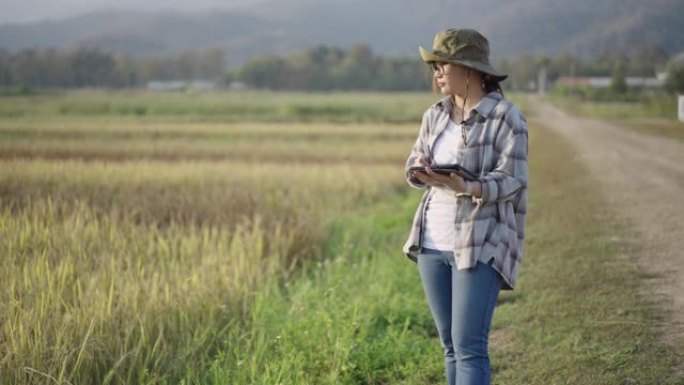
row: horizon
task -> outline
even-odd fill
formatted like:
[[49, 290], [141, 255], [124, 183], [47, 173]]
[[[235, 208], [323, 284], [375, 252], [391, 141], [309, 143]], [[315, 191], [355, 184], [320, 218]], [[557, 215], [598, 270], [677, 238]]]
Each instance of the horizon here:
[[[415, 57], [418, 46], [429, 47], [436, 32], [448, 27], [475, 28], [490, 40], [490, 60], [494, 62], [526, 55], [553, 57], [566, 54], [583, 59], [619, 53], [632, 57], [648, 57], [656, 61], [681, 52], [681, 16], [684, 6], [676, 0], [669, 0], [656, 10], [652, 10], [641, 0], [631, 0], [644, 15], [637, 24], [617, 0], [605, 1], [602, 9], [592, 10], [590, 0], [566, 4], [558, 0], [528, 0], [524, 2], [506, 3], [499, 0], [486, 0], [470, 5], [464, 0], [432, 0], [418, 4], [402, 0], [378, 0], [374, 2], [331, 0], [320, 2], [312, 0], [238, 0], [222, 3], [217, 0], [200, 0], [190, 3], [173, 0], [163, 3], [159, 0], [144, 4], [134, 4], [132, 0], [115, 3], [111, 0], [56, 0], [52, 1], [34, 0], [14, 5], [5, 0], [0, 0], [0, 7], [10, 11], [0, 13], [0, 49], [8, 53], [25, 49], [53, 48], [60, 50], [87, 47], [113, 53], [169, 55], [208, 49], [220, 49], [230, 60], [230, 66], [236, 66], [255, 56], [267, 54], [286, 55], [320, 46], [346, 49], [356, 44], [367, 44], [376, 55], [387, 57]], [[652, 31], [644, 36], [644, 30]]]
[[142, 4], [133, 0], [99, 0], [95, 1], [81, 0], [62, 0], [46, 2], [41, 0], [28, 0], [21, 2], [0, 1], [0, 9], [4, 9], [0, 16], [0, 25], [18, 25], [55, 21], [60, 21], [93, 13], [106, 12], [129, 12], [152, 13], [162, 12], [193, 13], [203, 13], [215, 11], [228, 11], [255, 6], [268, 0], [232, 0], [228, 2], [217, 0], [197, 0], [190, 3], [180, 0], [153, 0]]

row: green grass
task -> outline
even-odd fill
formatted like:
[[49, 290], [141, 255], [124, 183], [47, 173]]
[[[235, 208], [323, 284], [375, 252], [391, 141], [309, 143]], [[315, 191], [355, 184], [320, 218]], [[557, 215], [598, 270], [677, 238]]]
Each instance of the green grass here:
[[400, 248], [416, 195], [387, 195], [386, 200], [364, 214], [354, 212], [340, 218], [330, 227], [326, 259], [305, 267], [285, 287], [272, 287], [258, 294], [253, 309], [251, 332], [230, 345], [236, 348], [222, 353], [213, 364], [211, 372], [188, 377], [188, 383], [311, 384], [414, 384], [437, 383], [441, 381], [441, 361], [428, 359], [440, 357], [433, 340], [435, 332], [413, 264], [401, 254]]
[[[24, 146], [31, 152], [15, 153], [0, 164], [0, 254], [6, 256], [0, 270], [0, 280], [6, 289], [0, 294], [0, 384], [83, 383], [140, 384], [176, 383], [189, 373], [204, 371], [220, 351], [230, 348], [230, 336], [248, 333], [255, 290], [286, 282], [305, 260], [325, 260], [321, 250], [327, 236], [326, 224], [339, 213], [355, 207], [366, 207], [403, 186], [401, 160], [371, 151], [385, 145], [394, 155], [409, 149], [413, 138], [391, 132], [400, 126], [383, 123], [376, 125], [305, 123], [300, 124], [181, 122], [113, 116], [42, 116], [39, 105], [35, 115], [1, 120], [3, 155]], [[157, 160], [156, 151], [170, 155]], [[27, 102], [12, 99], [7, 105]], [[213, 158], [211, 149], [223, 155]]]
[[631, 119], [631, 120], [620, 122], [620, 126], [642, 134], [650, 135], [684, 142], [684, 122], [667, 120], [641, 119]]
[[[580, 165], [566, 161], [573, 158], [567, 144], [541, 127], [534, 125], [531, 143], [531, 196], [526, 258], [518, 289], [501, 294], [494, 319], [491, 348], [495, 384], [680, 384], [682, 380], [671, 376], [672, 352], [656, 341], [655, 325], [663, 320], [663, 311], [637, 293], [642, 274], [633, 260], [622, 256], [627, 246], [613, 239], [629, 236], [630, 230], [610, 217], [600, 197], [586, 192], [590, 186]], [[315, 384], [443, 384], [442, 354], [414, 264], [404, 257], [400, 251], [418, 196], [413, 192], [407, 196], [389, 196], [370, 213], [360, 216], [355, 212], [339, 219], [330, 231], [329, 257], [323, 262], [305, 267], [286, 287], [272, 287], [259, 293], [253, 309], [251, 331], [230, 345], [236, 348], [220, 353], [209, 372], [189, 374], [187, 383]]]
[[642, 97], [633, 102], [585, 101], [575, 98], [552, 94], [550, 99], [554, 104], [573, 114], [612, 121], [615, 125], [643, 134], [677, 140], [684, 141], [684, 122], [677, 120], [677, 95], [660, 95], [648, 97]]
[[11, 119], [39, 116], [123, 117], [131, 119], [158, 119], [194, 121], [256, 121], [339, 122], [410, 122], [419, 120], [424, 108], [436, 98], [429, 93], [389, 93], [367, 92], [331, 93], [298, 93], [294, 92], [278, 93], [256, 91], [189, 93], [163, 93], [138, 90], [119, 91], [81, 91], [55, 92], [25, 96], [6, 96], [0, 104], [0, 117]]
[[[150, 160], [170, 161], [203, 160], [219, 161], [336, 163], [347, 162], [366, 164], [378, 162], [402, 164], [407, 150], [415, 139], [423, 108], [435, 98], [428, 94], [322, 94], [224, 93], [193, 95], [181, 94], [158, 94], [139, 92], [76, 92], [63, 95], [17, 97], [7, 98], [0, 106], [12, 116], [0, 120], [0, 158], [8, 159], [25, 158], [98, 160], [105, 161]], [[72, 104], [86, 108], [89, 103], [122, 104], [144, 104], [161, 110], [156, 115], [134, 116], [115, 113], [109, 110], [96, 110], [89, 114], [81, 113], [65, 114], [58, 112], [63, 104]], [[315, 119], [304, 112], [282, 117], [281, 112], [299, 104], [323, 110]], [[349, 111], [338, 116], [326, 109], [343, 104]], [[253, 106], [264, 109], [263, 114], [248, 115], [246, 111]], [[220, 115], [205, 114], [204, 108], [215, 108]], [[182, 110], [177, 115], [172, 108]]]
[[[81, 91], [53, 91], [33, 95], [11, 96], [2, 97], [0, 105], [0, 118], [15, 121], [44, 117], [58, 118], [113, 119], [131, 121], [162, 121], [174, 124], [193, 122], [276, 122], [359, 123], [363, 122], [408, 123], [419, 122], [426, 107], [440, 97], [429, 92], [342, 92], [330, 93], [243, 91], [235, 92], [213, 92], [195, 93], [173, 92], [166, 93], [137, 90], [107, 91], [85, 90]], [[514, 93], [505, 96], [516, 98]]]
[[[400, 251], [420, 194], [402, 181], [403, 160], [415, 137], [426, 95], [288, 94], [207, 95], [82, 92], [3, 98], [0, 141], [3, 153], [21, 146], [28, 152], [0, 161], [0, 253], [6, 257], [0, 268], [0, 384], [406, 384], [438, 384], [443, 382], [442, 354], [416, 269]], [[670, 376], [671, 352], [658, 342], [655, 325], [665, 319], [663, 311], [637, 294], [641, 275], [624, 247], [618, 240], [631, 237], [631, 230], [610, 217], [599, 195], [585, 193], [591, 189], [566, 143], [533, 122], [530, 147], [531, 180], [526, 255], [518, 289], [501, 295], [494, 320], [491, 348], [496, 384], [681, 384]], [[302, 110], [284, 119], [278, 112], [297, 104], [319, 106], [320, 116]], [[141, 106], [160, 113], [131, 114], [116, 108]], [[255, 102], [266, 114], [250, 115], [238, 107]], [[349, 116], [337, 117], [337, 105], [354, 107]], [[107, 102], [110, 107], [98, 110], [92, 106]], [[367, 106], [384, 106], [369, 114]]]
[[[72, 159], [111, 161], [144, 160], [177, 161], [197, 160], [214, 161], [240, 161], [276, 163], [294, 161], [314, 163], [369, 163], [378, 162], [403, 164], [409, 136], [400, 134], [392, 137], [391, 131], [417, 131], [416, 126], [387, 126], [390, 138], [354, 137], [339, 139], [334, 137], [317, 140], [313, 138], [297, 139], [294, 133], [292, 138], [282, 139], [265, 135], [259, 141], [252, 138], [241, 138], [223, 141], [198, 138], [187, 139], [179, 138], [173, 139], [159, 138], [146, 140], [142, 139], [111, 140], [91, 137], [55, 140], [44, 138], [35, 139], [27, 138], [7, 140], [0, 144], [0, 158], [19, 159], [23, 158]], [[280, 133], [286, 133], [287, 127], [283, 127]]]
[[611, 100], [607, 97], [605, 100], [585, 99], [578, 97], [565, 95], [561, 92], [551, 92], [550, 97], [553, 102], [570, 111], [585, 116], [612, 119], [659, 118], [674, 121], [677, 119], [677, 96], [663, 93], [647, 93], [635, 94], [628, 98], [623, 97], [624, 100]]
[[497, 308], [494, 325], [501, 348], [493, 350], [498, 382], [504, 384], [618, 384], [623, 383], [656, 384], [683, 383], [669, 375], [669, 367], [675, 363], [673, 353], [656, 341], [655, 326], [664, 320], [664, 310], [656, 310], [656, 304], [638, 295], [640, 280], [646, 276], [627, 255], [646, 251], [629, 249], [633, 243], [624, 241], [634, 236], [630, 228], [613, 217], [599, 195], [587, 193], [593, 188], [581, 165], [566, 161], [574, 157], [565, 142], [533, 122], [533, 134], [531, 144], [531, 181], [526, 264], [518, 289]]
[[[64, 164], [53, 167], [35, 161], [28, 165], [14, 164], [13, 172], [2, 176], [5, 193], [0, 211], [0, 254], [4, 256], [0, 277], [4, 289], [0, 296], [0, 343], [2, 384], [44, 384], [48, 375], [58, 383], [156, 383], [163, 380], [174, 383], [191, 371], [202, 369], [225, 344], [230, 333], [247, 333], [254, 290], [286, 280], [307, 259], [322, 258], [320, 244], [326, 239], [325, 225], [331, 216], [352, 206], [367, 205], [392, 190], [400, 178], [385, 167], [368, 167], [364, 174], [343, 165], [293, 170], [291, 166], [264, 168], [244, 165], [240, 174], [215, 175], [216, 165], [194, 167], [152, 164], [137, 170], [129, 165]], [[374, 189], [359, 189], [364, 185], [373, 185]], [[239, 185], [251, 182], [246, 190]]]

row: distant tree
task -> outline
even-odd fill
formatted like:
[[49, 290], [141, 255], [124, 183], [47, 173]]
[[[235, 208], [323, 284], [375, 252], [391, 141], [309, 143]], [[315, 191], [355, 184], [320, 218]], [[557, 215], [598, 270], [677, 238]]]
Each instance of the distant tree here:
[[116, 75], [115, 70], [115, 62], [111, 55], [97, 50], [85, 49], [80, 49], [70, 54], [69, 63], [72, 70], [72, 84], [77, 87], [94, 86], [102, 86], [109, 85]]
[[0, 86], [8, 86], [12, 84], [12, 72], [10, 66], [11, 56], [9, 52], [3, 49], [0, 49]]
[[662, 45], [655, 43], [648, 44], [642, 44], [635, 47], [629, 57], [626, 72], [631, 75], [636, 76], [654, 76], [656, 72], [656, 68], [661, 68], [667, 65], [669, 58], [667, 51]]
[[355, 64], [363, 66], [367, 66], [371, 65], [374, 58], [371, 48], [365, 44], [358, 43], [353, 45], [347, 50], [346, 58]]
[[114, 56], [115, 65], [117, 70], [118, 78], [116, 85], [126, 87], [133, 87], [137, 85], [138, 75], [135, 61], [131, 55], [127, 53], [119, 53]]
[[321, 70], [325, 67], [323, 63], [325, 55], [323, 52], [323, 47], [317, 47], [305, 52], [299, 52], [282, 59], [284, 66], [280, 71], [280, 79], [278, 82], [278, 88], [297, 89], [315, 89], [321, 87]]
[[198, 58], [197, 71], [198, 76], [204, 79], [217, 79], [221, 77], [225, 70], [225, 53], [219, 49], [208, 49], [201, 52]]
[[666, 80], [665, 85], [666, 90], [672, 93], [684, 94], [684, 62], [677, 63], [673, 62], [668, 67]]
[[611, 87], [611, 91], [620, 94], [624, 94], [627, 90], [627, 86], [626, 82], [625, 77], [624, 65], [622, 61], [616, 61], [613, 68], [612, 74]]
[[195, 79], [199, 73], [197, 69], [199, 60], [196, 52], [188, 51], [183, 53], [175, 59], [176, 63], [179, 73], [177, 74], [179, 78], [186, 79]]
[[507, 80], [507, 84], [513, 89], [521, 89], [526, 90], [535, 89], [537, 78], [539, 71], [542, 66], [548, 66], [550, 63], [550, 59], [543, 55], [523, 54], [510, 61], [505, 62], [503, 68], [507, 68], [506, 72], [510, 75], [510, 80]]
[[550, 60], [548, 71], [548, 75], [550, 79], [556, 79], [561, 76], [573, 76], [576, 68], [576, 59], [571, 55], [567, 53], [562, 54], [557, 56]]
[[375, 56], [368, 45], [355, 43], [346, 50], [334, 47], [321, 45], [305, 51], [293, 53], [284, 57], [273, 56], [252, 58], [240, 69], [229, 74], [225, 78], [242, 81], [248, 86], [257, 88], [311, 90], [429, 90], [429, 72], [427, 66], [415, 58], [392, 58]]
[[18, 85], [20, 84], [33, 85], [37, 84], [37, 74], [39, 72], [36, 59], [36, 51], [32, 49], [27, 49], [20, 51], [10, 59], [10, 66], [14, 83]]
[[247, 62], [239, 72], [239, 78], [246, 83], [254, 87], [259, 88], [282, 89], [287, 80], [286, 71], [285, 60], [276, 56], [270, 55], [257, 57]]
[[626, 60], [622, 57], [616, 56], [615, 54], [606, 51], [593, 58], [593, 59], [582, 61], [579, 66], [578, 71], [583, 76], [611, 76], [616, 61], [621, 61]]

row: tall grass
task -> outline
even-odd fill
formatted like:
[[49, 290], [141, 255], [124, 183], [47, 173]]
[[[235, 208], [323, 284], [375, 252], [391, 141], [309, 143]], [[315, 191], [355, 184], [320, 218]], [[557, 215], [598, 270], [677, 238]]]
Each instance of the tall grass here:
[[391, 141], [384, 142], [368, 138], [369, 140], [360, 139], [353, 145], [345, 145], [332, 141], [315, 143], [309, 140], [295, 141], [244, 140], [226, 143], [211, 141], [198, 141], [189, 146], [190, 140], [165, 140], [120, 142], [103, 140], [67, 140], [53, 141], [47, 140], [13, 141], [0, 144], [0, 158], [14, 159], [19, 158], [72, 159], [114, 161], [137, 160], [152, 160], [177, 161], [185, 159], [208, 160], [223, 160], [259, 162], [283, 162], [334, 163], [338, 162], [367, 163], [379, 162], [399, 164], [404, 160], [405, 145], [404, 141]]
[[[419, 195], [405, 186], [402, 176], [403, 161], [416, 135], [421, 111], [435, 98], [428, 95], [328, 94], [222, 94], [192, 95], [85, 92], [5, 98], [0, 106], [0, 211], [0, 283], [0, 384], [299, 384], [440, 383], [443, 375], [441, 353], [415, 269], [399, 251]], [[649, 324], [658, 318], [622, 281], [639, 278], [632, 265], [615, 257], [616, 247], [605, 240], [599, 198], [588, 193], [580, 168], [566, 161], [573, 156], [560, 140], [532, 135], [531, 167], [535, 185], [531, 192], [528, 262], [517, 293], [504, 295], [495, 316], [493, 354], [497, 379], [506, 384], [647, 382], [665, 377], [667, 353], [653, 342]], [[605, 322], [626, 322], [618, 330]]]
[[346, 162], [367, 163], [376, 161], [402, 163], [405, 157], [406, 143], [415, 139], [418, 123], [408, 124], [369, 123], [355, 124], [308, 123], [200, 122], [193, 123], [173, 121], [113, 119], [100, 117], [87, 118], [79, 117], [39, 117], [0, 120], [0, 158], [32, 158], [102, 160], [117, 161], [149, 159], [180, 161], [188, 159], [205, 160], [227, 160], [261, 162]]
[[10, 257], [0, 270], [4, 287], [1, 299], [4, 358], [0, 367], [5, 383], [48, 383], [50, 377], [57, 383], [153, 383], [161, 378], [177, 378], [189, 367], [195, 367], [220, 346], [225, 329], [244, 316], [249, 294], [260, 282], [288, 275], [288, 262], [285, 258], [294, 246], [296, 230], [277, 227], [266, 233], [257, 221], [240, 223], [231, 231], [217, 227], [191, 228], [174, 225], [162, 230], [154, 226], [135, 226], [104, 216], [97, 216], [84, 205], [64, 215], [48, 200], [33, 205], [19, 214], [4, 210], [0, 214], [0, 236], [4, 240], [1, 253]]
[[249, 313], [250, 294], [257, 288], [287, 281], [291, 272], [306, 259], [322, 258], [320, 244], [326, 238], [325, 225], [338, 211], [369, 204], [401, 185], [401, 175], [389, 166], [370, 165], [362, 169], [343, 164], [327, 166], [319, 165], [184, 162], [180, 165], [156, 162], [104, 164], [73, 161], [53, 163], [33, 160], [5, 162], [0, 172], [0, 234], [2, 255], [8, 256], [0, 271], [0, 279], [7, 287], [0, 297], [4, 355], [0, 369], [14, 383], [40, 383], [51, 376], [59, 383], [88, 383], [95, 381], [118, 383], [148, 383], [177, 378], [191, 368], [195, 371], [224, 345], [228, 328], [244, 322]]
[[189, 161], [174, 163], [152, 161], [105, 163], [101, 162], [26, 160], [5, 161], [0, 169], [0, 205], [12, 208], [23, 207], [35, 201], [50, 199], [64, 212], [73, 204], [83, 203], [96, 212], [136, 222], [166, 224], [172, 222], [190, 225], [229, 225], [246, 217], [260, 216], [269, 223], [279, 222], [289, 217], [311, 218], [319, 213], [329, 214], [350, 206], [367, 203], [381, 196], [398, 184], [402, 177], [401, 171], [391, 165], [371, 164], [361, 167], [345, 163], [322, 165], [297, 163], [295, 154], [291, 154], [291, 163], [211, 162]]
[[553, 102], [567, 110], [580, 115], [609, 119], [628, 119], [659, 118], [673, 121], [677, 119], [677, 96], [660, 92], [640, 92], [634, 91], [622, 100], [618, 98], [619, 94], [613, 98], [597, 99], [585, 98], [568, 95], [562, 92], [555, 92], [550, 95]]
[[[407, 133], [418, 128], [393, 125], [306, 123], [289, 124], [200, 122], [208, 108], [225, 115], [225, 97], [240, 108], [243, 99], [229, 95], [213, 95], [190, 100], [173, 95], [161, 97], [145, 94], [72, 94], [7, 99], [0, 109], [11, 112], [0, 123], [0, 147], [5, 160], [0, 163], [0, 254], [6, 256], [0, 268], [0, 279], [5, 289], [0, 295], [0, 384], [78, 383], [133, 384], [176, 383], [190, 373], [204, 372], [220, 353], [234, 348], [235, 337], [251, 331], [255, 293], [286, 285], [300, 265], [327, 260], [328, 223], [341, 212], [366, 208], [402, 187], [401, 158], [413, 140]], [[83, 112], [100, 102], [116, 105], [141, 104], [162, 113], [161, 117], [122, 116], [110, 110]], [[275, 115], [291, 104], [263, 103], [269, 94], [250, 96], [244, 103], [255, 102]], [[196, 123], [176, 121], [171, 105], [190, 114]], [[356, 104], [357, 95], [347, 100]]]
[[560, 107], [573, 114], [613, 121], [617, 126], [643, 134], [677, 140], [684, 141], [684, 123], [678, 120], [677, 96], [663, 93], [644, 93], [643, 94], [633, 93], [633, 101], [587, 100], [558, 93], [551, 94], [551, 100]]
[[[663, 321], [663, 311], [656, 309], [652, 298], [638, 295], [638, 284], [643, 275], [625, 254], [632, 246], [620, 241], [631, 234], [625, 225], [615, 221], [599, 195], [586, 193], [591, 183], [582, 165], [575, 163], [568, 143], [533, 121], [530, 139], [530, 204], [525, 262], [516, 291], [500, 293], [489, 344], [493, 368], [493, 384], [509, 385], [528, 384], [682, 384], [670, 370], [676, 358], [670, 350], [658, 342], [653, 326]], [[421, 193], [404, 186], [406, 194], [388, 196], [363, 217], [353, 212], [339, 218], [330, 229], [330, 259], [303, 267], [287, 285], [257, 291], [253, 309], [250, 332], [231, 336], [231, 347], [217, 355], [209, 370], [187, 373], [185, 384], [444, 384], [443, 351], [422, 289], [416, 265], [404, 257], [400, 250]]]
[[424, 108], [435, 99], [428, 93], [361, 93], [357, 92], [343, 93], [276, 93], [253, 91], [205, 93], [192, 94], [184, 93], [158, 93], [128, 90], [124, 91], [85, 91], [15, 97], [5, 97], [0, 105], [0, 117], [11, 119], [33, 116], [80, 116], [87, 117], [106, 116], [115, 117], [183, 119], [197, 121], [248, 121], [347, 122], [379, 121], [390, 122], [411, 122], [419, 120]]

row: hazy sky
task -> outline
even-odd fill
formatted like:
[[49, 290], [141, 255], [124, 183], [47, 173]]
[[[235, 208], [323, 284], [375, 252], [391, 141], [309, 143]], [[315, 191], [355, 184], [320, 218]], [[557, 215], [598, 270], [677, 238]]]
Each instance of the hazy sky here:
[[245, 5], [259, 3], [265, 0], [0, 0], [0, 23], [28, 22], [46, 19], [59, 19], [105, 8], [144, 10], [169, 10], [192, 11], [205, 11], [213, 9], [229, 9]]

